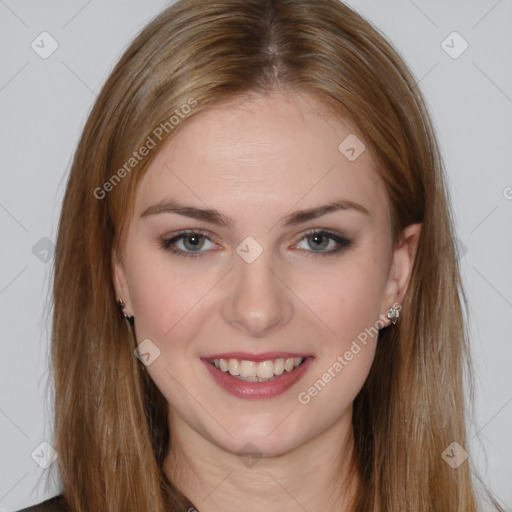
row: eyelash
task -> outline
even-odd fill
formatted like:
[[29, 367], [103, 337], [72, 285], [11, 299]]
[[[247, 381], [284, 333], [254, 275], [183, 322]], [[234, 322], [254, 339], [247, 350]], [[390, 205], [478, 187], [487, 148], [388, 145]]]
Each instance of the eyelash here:
[[[208, 241], [213, 242], [213, 240], [209, 237], [207, 232], [200, 230], [185, 230], [168, 239], [161, 239], [161, 248], [172, 253], [174, 255], [182, 257], [200, 257], [202, 253], [208, 251], [184, 251], [171, 246], [171, 245], [188, 236], [199, 235], [207, 239]], [[317, 230], [313, 229], [305, 233], [303, 237], [298, 241], [300, 242], [309, 236], [314, 235], [325, 235], [336, 242], [339, 247], [333, 250], [319, 252], [306, 250], [306, 252], [313, 252], [315, 256], [329, 256], [340, 252], [353, 246], [352, 241], [344, 237], [325, 230]]]

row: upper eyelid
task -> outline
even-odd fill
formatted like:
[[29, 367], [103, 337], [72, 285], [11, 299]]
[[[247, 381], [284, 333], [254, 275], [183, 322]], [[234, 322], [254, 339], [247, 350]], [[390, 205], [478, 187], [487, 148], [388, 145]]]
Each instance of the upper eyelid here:
[[[161, 238], [168, 239], [183, 236], [198, 234], [206, 237], [212, 239], [217, 239], [216, 235], [212, 235], [210, 231], [197, 228], [187, 228], [189, 229], [180, 230], [176, 232], [172, 233], [168, 235], [165, 235]], [[299, 234], [301, 237], [314, 233], [325, 233], [330, 234], [341, 237], [348, 238], [347, 236], [342, 233], [329, 228], [309, 228]]]

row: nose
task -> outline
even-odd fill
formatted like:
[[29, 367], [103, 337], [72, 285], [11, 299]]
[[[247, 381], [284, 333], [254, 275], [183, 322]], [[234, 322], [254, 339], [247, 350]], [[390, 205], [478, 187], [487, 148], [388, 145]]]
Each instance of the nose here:
[[292, 293], [286, 285], [286, 279], [271, 267], [271, 262], [264, 251], [255, 261], [248, 263], [241, 258], [236, 262], [231, 274], [234, 281], [223, 310], [224, 319], [233, 326], [244, 331], [252, 337], [263, 337], [287, 324], [293, 316], [293, 304], [291, 300]]

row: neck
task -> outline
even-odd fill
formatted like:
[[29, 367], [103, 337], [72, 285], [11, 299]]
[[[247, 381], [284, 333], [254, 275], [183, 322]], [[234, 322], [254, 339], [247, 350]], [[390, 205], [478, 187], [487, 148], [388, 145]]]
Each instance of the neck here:
[[243, 510], [247, 512], [273, 511], [290, 512], [321, 510], [325, 512], [348, 512], [359, 481], [357, 475], [351, 472], [351, 462], [354, 446], [350, 409], [329, 429], [282, 455], [266, 457], [241, 456], [227, 451], [209, 441], [175, 417], [170, 414], [171, 436], [171, 449], [164, 463], [164, 471], [169, 479], [194, 505], [199, 512], [227, 512]]

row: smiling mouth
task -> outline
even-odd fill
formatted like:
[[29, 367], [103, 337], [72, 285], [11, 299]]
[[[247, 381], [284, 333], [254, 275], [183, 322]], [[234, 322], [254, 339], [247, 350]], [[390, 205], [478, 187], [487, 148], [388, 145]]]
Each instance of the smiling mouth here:
[[258, 362], [248, 360], [232, 359], [209, 359], [208, 362], [221, 371], [228, 374], [237, 379], [248, 382], [264, 382], [272, 380], [284, 374], [291, 372], [304, 363], [307, 357], [296, 357], [294, 358], [279, 358]]

